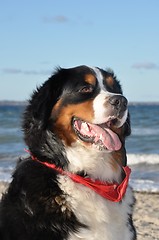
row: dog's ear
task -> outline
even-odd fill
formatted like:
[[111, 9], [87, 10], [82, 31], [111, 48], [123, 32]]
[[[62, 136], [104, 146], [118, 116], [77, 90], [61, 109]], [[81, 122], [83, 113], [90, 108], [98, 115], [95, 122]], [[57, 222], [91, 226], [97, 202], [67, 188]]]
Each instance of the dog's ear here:
[[128, 137], [131, 133], [131, 125], [130, 114], [128, 111], [128, 116], [126, 121], [123, 127], [123, 146], [121, 150], [121, 158], [122, 166], [126, 166], [127, 164], [127, 154], [125, 146], [125, 141], [126, 137]]
[[65, 79], [63, 76], [64, 69], [58, 69], [44, 84], [36, 89], [33, 93], [30, 100], [25, 112], [24, 117], [24, 118], [28, 118], [28, 115], [32, 117], [35, 120], [41, 123], [43, 128], [45, 128], [47, 125], [48, 120], [50, 116], [51, 110], [58, 100], [62, 92], [62, 86], [64, 85], [63, 83]]
[[[62, 88], [65, 80], [64, 75], [65, 69], [58, 69], [44, 84], [35, 91], [33, 93], [26, 109], [24, 114], [23, 123], [22, 127], [23, 127], [25, 141], [28, 146], [31, 153], [35, 156], [41, 160], [48, 160], [52, 161], [53, 156], [57, 155], [57, 160], [62, 154], [63, 150], [61, 141], [49, 130], [49, 120], [53, 106], [55, 105], [59, 98], [62, 93]], [[58, 161], [56, 164], [58, 165]]]
[[124, 125], [124, 136], [125, 138], [131, 134], [131, 123], [130, 114], [128, 111], [128, 116], [126, 121]]
[[[130, 135], [131, 133], [131, 125], [130, 114], [128, 111], [128, 116], [126, 121], [124, 125], [124, 139]], [[125, 139], [124, 141], [122, 153], [122, 165], [125, 166], [127, 165], [127, 155], [125, 147]]]

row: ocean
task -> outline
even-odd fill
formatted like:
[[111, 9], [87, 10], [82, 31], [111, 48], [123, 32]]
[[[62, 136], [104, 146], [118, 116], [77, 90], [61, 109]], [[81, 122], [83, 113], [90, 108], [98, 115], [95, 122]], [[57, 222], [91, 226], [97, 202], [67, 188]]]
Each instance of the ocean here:
[[[135, 103], [129, 105], [129, 109], [131, 117], [132, 135], [126, 139], [126, 144], [128, 159], [128, 165], [131, 167], [132, 171], [130, 182], [130, 184], [135, 191], [154, 192], [159, 192], [159, 104], [147, 103]], [[17, 160], [19, 156], [24, 156], [28, 154], [23, 150], [28, 147], [26, 147], [23, 141], [23, 133], [21, 129], [21, 125], [22, 117], [25, 107], [26, 106], [20, 105], [2, 105], [1, 103], [0, 108], [0, 181], [11, 181], [11, 175], [14, 168]]]

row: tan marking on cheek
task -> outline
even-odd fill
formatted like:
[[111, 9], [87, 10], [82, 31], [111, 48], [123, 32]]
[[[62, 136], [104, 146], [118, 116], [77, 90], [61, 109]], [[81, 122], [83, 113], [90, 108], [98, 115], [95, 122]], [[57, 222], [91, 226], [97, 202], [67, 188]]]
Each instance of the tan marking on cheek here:
[[90, 84], [95, 86], [96, 80], [95, 76], [91, 74], [86, 74], [85, 77], [85, 81]]
[[114, 83], [114, 80], [112, 76], [110, 76], [106, 78], [106, 81], [109, 86], [112, 87]]
[[56, 117], [59, 111], [62, 104], [62, 98], [57, 101], [57, 102], [54, 106], [51, 113], [52, 116]]
[[[94, 118], [93, 105], [93, 100], [92, 100], [79, 104], [69, 104], [61, 108], [62, 107], [60, 107], [58, 115], [53, 127], [53, 131], [55, 131], [60, 138], [61, 139], [66, 143], [66, 145], [70, 146], [73, 142], [77, 141], [77, 136], [72, 128], [72, 119], [73, 117], [77, 117], [87, 122], [92, 122], [93, 116]], [[54, 112], [54, 108], [52, 111], [52, 115]], [[53, 114], [52, 117], [53, 118], [54, 118]], [[57, 112], [57, 107], [56, 110]]]

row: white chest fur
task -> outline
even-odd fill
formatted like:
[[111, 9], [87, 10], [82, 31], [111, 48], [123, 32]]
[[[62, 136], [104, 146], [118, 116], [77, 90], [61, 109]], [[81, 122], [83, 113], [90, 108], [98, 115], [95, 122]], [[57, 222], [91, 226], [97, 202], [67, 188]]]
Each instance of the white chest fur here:
[[103, 198], [90, 189], [80, 184], [75, 183], [70, 179], [66, 176], [59, 176], [59, 184], [61, 189], [67, 194], [67, 199], [66, 197], [67, 204], [71, 209], [74, 213], [79, 221], [84, 224], [88, 226], [88, 228], [81, 228], [78, 233], [72, 233], [69, 238], [69, 240], [77, 240], [81, 239], [86, 240], [132, 240], [132, 233], [129, 229], [128, 224], [128, 215], [131, 214], [131, 209], [130, 205], [133, 204], [133, 198], [132, 193], [130, 188], [127, 189], [127, 192], [122, 202], [118, 203], [112, 202]]

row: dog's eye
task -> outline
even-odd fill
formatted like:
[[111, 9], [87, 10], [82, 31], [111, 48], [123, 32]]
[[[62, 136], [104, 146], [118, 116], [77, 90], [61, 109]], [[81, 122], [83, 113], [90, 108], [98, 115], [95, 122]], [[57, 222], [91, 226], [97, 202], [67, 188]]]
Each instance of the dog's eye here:
[[80, 92], [85, 93], [89, 93], [93, 92], [93, 87], [91, 86], [87, 86], [83, 87], [81, 90], [80, 88]]

